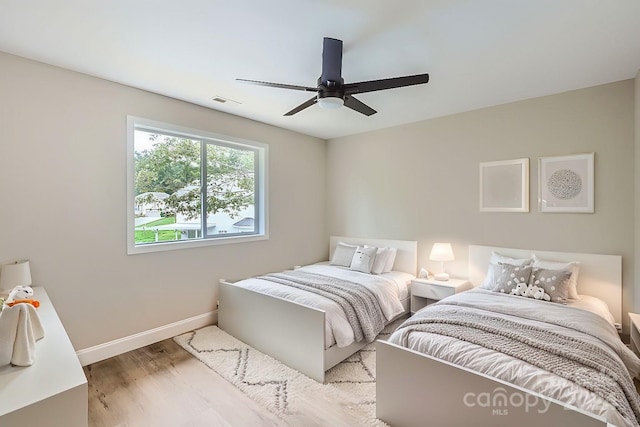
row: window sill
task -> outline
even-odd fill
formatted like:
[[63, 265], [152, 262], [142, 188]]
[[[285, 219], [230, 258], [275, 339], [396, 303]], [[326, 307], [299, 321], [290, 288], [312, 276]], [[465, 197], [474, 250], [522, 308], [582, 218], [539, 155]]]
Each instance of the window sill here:
[[160, 243], [151, 243], [143, 245], [130, 245], [127, 249], [127, 254], [132, 255], [144, 253], [159, 252], [192, 248], [230, 244], [250, 242], [255, 241], [268, 240], [268, 235], [264, 234], [256, 234], [248, 236], [235, 236], [220, 238], [216, 238], [182, 241], [172, 241]]

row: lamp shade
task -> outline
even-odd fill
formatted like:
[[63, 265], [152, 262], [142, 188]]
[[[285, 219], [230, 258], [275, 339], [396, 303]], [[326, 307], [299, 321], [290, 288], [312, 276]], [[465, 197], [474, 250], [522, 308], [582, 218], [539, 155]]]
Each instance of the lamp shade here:
[[455, 260], [451, 244], [449, 243], [435, 243], [432, 248], [429, 258], [430, 260], [443, 262], [447, 261], [451, 261]]
[[0, 271], [0, 289], [10, 290], [17, 286], [28, 286], [32, 284], [29, 261], [27, 260], [14, 262], [16, 263], [3, 265]]

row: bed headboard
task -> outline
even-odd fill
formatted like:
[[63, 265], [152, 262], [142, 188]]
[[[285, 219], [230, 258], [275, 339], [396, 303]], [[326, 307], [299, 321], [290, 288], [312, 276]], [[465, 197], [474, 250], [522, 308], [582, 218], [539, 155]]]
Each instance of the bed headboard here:
[[391, 247], [398, 248], [393, 270], [405, 272], [416, 275], [417, 269], [417, 241], [394, 240], [367, 238], [360, 238], [340, 236], [330, 236], [330, 243], [329, 258], [330, 260], [338, 242], [342, 242], [354, 245], [368, 245], [378, 247]]
[[577, 253], [542, 251], [485, 246], [469, 245], [469, 279], [475, 287], [481, 285], [486, 274], [492, 252], [515, 258], [525, 258], [530, 257], [535, 253], [539, 258], [552, 261], [564, 262], [579, 261], [580, 265], [577, 288], [579, 294], [590, 295], [598, 298], [606, 302], [617, 323], [622, 323], [622, 257], [617, 255], [608, 255]]

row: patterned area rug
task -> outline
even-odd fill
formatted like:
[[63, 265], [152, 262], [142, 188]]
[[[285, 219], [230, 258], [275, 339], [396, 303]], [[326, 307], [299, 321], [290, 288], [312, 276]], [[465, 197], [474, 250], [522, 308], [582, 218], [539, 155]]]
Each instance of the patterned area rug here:
[[[216, 326], [209, 326], [204, 328], [174, 337], [174, 341], [251, 398], [292, 426], [307, 425], [323, 425], [323, 420], [309, 410], [321, 403], [322, 411], [331, 411], [326, 413], [338, 414], [345, 426], [387, 426], [375, 417], [375, 384], [376, 366], [375, 343], [370, 344], [333, 368], [326, 372], [325, 384], [321, 384], [290, 368], [234, 338]], [[386, 327], [377, 338], [386, 339], [406, 318], [401, 318]]]

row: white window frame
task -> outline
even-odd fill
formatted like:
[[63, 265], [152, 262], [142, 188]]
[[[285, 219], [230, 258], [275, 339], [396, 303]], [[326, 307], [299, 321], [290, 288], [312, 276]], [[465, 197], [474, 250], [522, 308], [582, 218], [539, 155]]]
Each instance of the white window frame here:
[[[162, 122], [133, 116], [127, 116], [127, 243], [127, 251], [128, 255], [135, 254], [164, 251], [254, 241], [269, 239], [268, 228], [268, 185], [267, 181], [268, 173], [268, 145], [261, 143]], [[171, 134], [192, 139], [209, 141], [221, 146], [242, 147], [248, 147], [256, 151], [257, 159], [255, 206], [257, 229], [255, 234], [245, 235], [218, 236], [205, 238], [162, 242], [139, 245], [135, 245], [135, 159], [134, 134], [136, 127], [141, 127], [163, 134]]]

